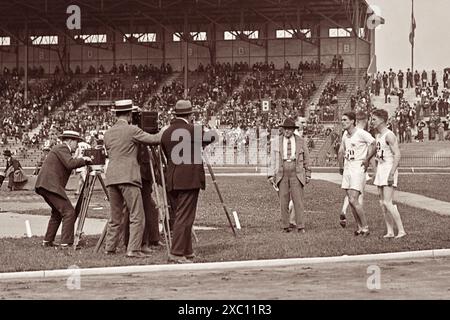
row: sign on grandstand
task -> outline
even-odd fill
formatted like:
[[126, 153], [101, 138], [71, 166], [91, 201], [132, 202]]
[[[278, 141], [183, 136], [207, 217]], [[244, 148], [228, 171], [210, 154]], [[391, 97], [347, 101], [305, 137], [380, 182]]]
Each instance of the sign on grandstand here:
[[266, 99], [262, 99], [264, 100], [261, 100], [262, 110], [264, 112], [269, 112], [270, 110], [270, 101]]

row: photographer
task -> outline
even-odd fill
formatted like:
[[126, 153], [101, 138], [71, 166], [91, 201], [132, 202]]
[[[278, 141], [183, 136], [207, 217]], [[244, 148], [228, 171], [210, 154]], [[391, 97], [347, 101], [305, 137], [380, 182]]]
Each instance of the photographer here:
[[130, 125], [132, 118], [132, 100], [120, 100], [115, 102], [115, 109], [111, 110], [116, 112], [117, 121], [104, 135], [104, 142], [109, 158], [108, 170], [106, 172], [106, 185], [108, 188], [110, 199], [111, 215], [106, 236], [106, 254], [114, 254], [119, 243], [119, 239], [124, 212], [124, 202], [129, 213], [129, 239], [126, 256], [132, 258], [144, 258], [148, 255], [142, 251], [142, 240], [143, 236], [145, 219], [144, 210], [141, 192], [142, 182], [140, 168], [137, 158], [138, 156], [138, 148], [140, 144], [151, 145], [159, 144], [161, 139], [160, 134], [156, 135], [148, 134], [136, 126]]
[[35, 187], [36, 193], [42, 196], [51, 208], [51, 215], [43, 243], [44, 248], [54, 246], [54, 240], [61, 221], [62, 223], [61, 248], [66, 248], [73, 244], [74, 236], [74, 226], [76, 219], [75, 211], [65, 191], [65, 187], [73, 169], [81, 167], [91, 163], [91, 159], [87, 157], [77, 159], [71, 158], [76, 149], [79, 141], [83, 140], [78, 132], [72, 131], [64, 131], [60, 138], [63, 143], [53, 147], [46, 158], [38, 175]]
[[[140, 166], [140, 170], [142, 181], [141, 197], [142, 196], [145, 219], [144, 230], [142, 242], [142, 251], [145, 253], [150, 253], [150, 250], [161, 249], [159, 226], [159, 214], [154, 201], [151, 196], [152, 192], [152, 178], [150, 166], [152, 164], [150, 161], [150, 154], [147, 146], [143, 144], [139, 144], [138, 149], [138, 162]], [[132, 124], [138, 126], [141, 124], [141, 110], [137, 107], [133, 105], [132, 116]], [[126, 211], [124, 225], [124, 241], [125, 245], [128, 245], [129, 235], [129, 224], [128, 213]], [[155, 166], [155, 176], [160, 171]], [[154, 126], [157, 132], [157, 122]]]

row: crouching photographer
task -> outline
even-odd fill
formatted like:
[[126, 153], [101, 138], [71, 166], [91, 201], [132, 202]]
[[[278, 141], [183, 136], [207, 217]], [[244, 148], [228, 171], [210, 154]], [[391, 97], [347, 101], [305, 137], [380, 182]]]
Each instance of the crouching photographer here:
[[72, 170], [89, 164], [91, 163], [91, 158], [86, 156], [77, 159], [72, 157], [72, 153], [74, 153], [79, 142], [83, 140], [78, 132], [74, 131], [64, 131], [60, 138], [63, 142], [53, 147], [43, 163], [38, 175], [35, 187], [36, 193], [42, 196], [51, 209], [51, 215], [43, 242], [43, 247], [50, 247], [55, 246], [54, 242], [56, 234], [60, 224], [62, 223], [61, 243], [60, 248], [67, 248], [74, 243], [74, 226], [76, 219], [75, 211], [65, 191], [65, 187], [71, 174]]

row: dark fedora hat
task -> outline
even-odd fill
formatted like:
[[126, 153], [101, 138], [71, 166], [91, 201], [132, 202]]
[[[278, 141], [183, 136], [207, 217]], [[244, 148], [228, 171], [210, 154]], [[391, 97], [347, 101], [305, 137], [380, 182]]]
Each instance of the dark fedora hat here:
[[3, 155], [6, 156], [11, 157], [12, 155], [11, 151], [7, 149], [5, 151], [4, 149]]
[[126, 99], [124, 100], [119, 100], [115, 101], [114, 106], [111, 110], [112, 111], [119, 112], [132, 111], [133, 109], [133, 103], [131, 99]]
[[79, 132], [71, 130], [64, 130], [62, 135], [59, 136], [59, 137], [61, 140], [66, 139], [73, 139], [81, 141], [85, 140], [81, 137], [81, 136]]
[[176, 115], [185, 115], [193, 113], [193, 110], [191, 102], [188, 100], [178, 100], [175, 106], [175, 110], [174, 110]]
[[290, 128], [297, 129], [300, 127], [296, 125], [294, 120], [291, 118], [286, 118], [283, 123], [280, 127], [285, 128]]

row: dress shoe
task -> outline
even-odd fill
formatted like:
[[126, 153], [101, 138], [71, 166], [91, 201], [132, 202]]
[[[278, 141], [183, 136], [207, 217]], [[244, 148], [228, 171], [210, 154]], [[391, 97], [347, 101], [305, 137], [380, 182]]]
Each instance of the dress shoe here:
[[126, 253], [126, 257], [133, 258], [148, 258], [149, 256], [150, 255], [143, 253], [145, 252], [139, 251], [129, 251]]
[[283, 232], [286, 233], [288, 233], [292, 231], [292, 229], [288, 227], [287, 228], [283, 228]]
[[298, 228], [298, 231], [297, 229], [298, 233], [302, 233], [302, 234], [306, 232], [304, 228]]
[[141, 247], [141, 252], [143, 252], [145, 254], [151, 255], [150, 254], [154, 253], [154, 249], [153, 251], [150, 247], [146, 246], [142, 246], [144, 247]]
[[106, 250], [104, 253], [107, 255], [115, 255], [116, 253], [116, 251], [114, 250]]
[[196, 258], [196, 256], [193, 252], [192, 254], [185, 255], [186, 258], [190, 260], [192, 260]]
[[59, 245], [60, 244], [55, 243], [52, 241], [47, 241], [45, 239], [42, 243], [42, 247], [58, 247]]
[[168, 257], [168, 262], [176, 263], [181, 264], [186, 264], [191, 263], [193, 262], [183, 256], [179, 256], [171, 254], [169, 254]]

